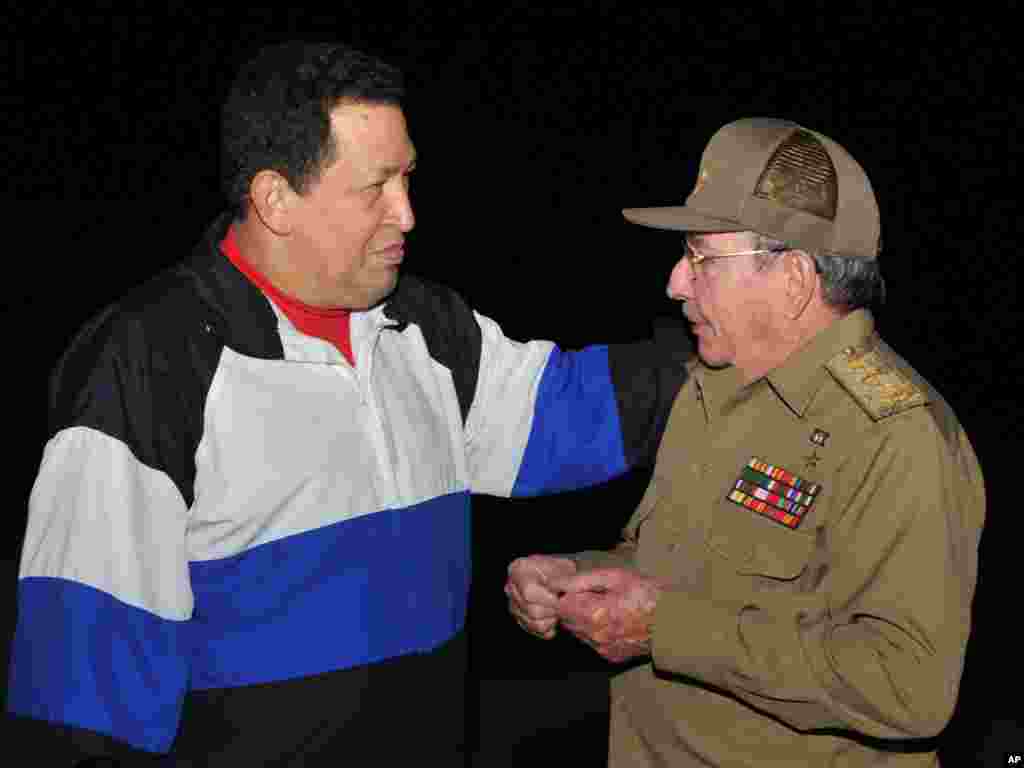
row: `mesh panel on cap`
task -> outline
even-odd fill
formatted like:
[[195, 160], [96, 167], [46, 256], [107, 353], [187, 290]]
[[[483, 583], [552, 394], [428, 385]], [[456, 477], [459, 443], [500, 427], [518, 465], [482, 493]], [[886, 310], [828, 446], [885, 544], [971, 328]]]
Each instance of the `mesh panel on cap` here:
[[835, 169], [825, 149], [814, 135], [804, 130], [798, 130], [780, 144], [769, 161], [755, 188], [754, 196], [830, 220], [835, 220], [837, 201], [837, 181]]

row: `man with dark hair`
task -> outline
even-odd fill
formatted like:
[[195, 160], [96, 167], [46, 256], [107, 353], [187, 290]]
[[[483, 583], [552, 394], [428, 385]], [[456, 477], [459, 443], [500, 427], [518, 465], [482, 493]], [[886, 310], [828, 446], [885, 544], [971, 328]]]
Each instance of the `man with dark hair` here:
[[668, 280], [668, 295], [679, 300], [698, 340], [699, 358], [675, 400], [651, 481], [616, 550], [564, 557], [534, 556], [512, 562], [506, 587], [511, 611], [524, 628], [541, 637], [552, 637], [560, 623], [610, 661], [632, 663], [612, 684], [610, 766], [936, 766], [935, 739], [953, 713], [968, 635], [985, 501], [982, 473], [967, 437], [943, 399], [877, 336], [868, 306], [884, 293], [877, 262], [880, 239], [879, 213], [867, 175], [851, 156], [828, 137], [787, 121], [745, 118], [720, 128], [705, 149], [696, 187], [683, 207], [626, 210], [626, 218], [641, 225], [684, 232], [683, 254]]
[[564, 352], [549, 342], [515, 343], [448, 289], [399, 273], [414, 220], [408, 184], [417, 159], [401, 106], [402, 85], [395, 69], [343, 46], [288, 44], [265, 50], [241, 71], [223, 110], [224, 187], [233, 210], [215, 221], [187, 261], [160, 275], [90, 320], [63, 355], [52, 376], [49, 439], [31, 497], [18, 586], [18, 612], [7, 703], [32, 758], [47, 766], [115, 758], [123, 765], [280, 766], [397, 765], [412, 757], [438, 766], [464, 761], [465, 614], [470, 580], [469, 494], [530, 495], [596, 484], [652, 459], [671, 403], [686, 374], [677, 347], [650, 343]]

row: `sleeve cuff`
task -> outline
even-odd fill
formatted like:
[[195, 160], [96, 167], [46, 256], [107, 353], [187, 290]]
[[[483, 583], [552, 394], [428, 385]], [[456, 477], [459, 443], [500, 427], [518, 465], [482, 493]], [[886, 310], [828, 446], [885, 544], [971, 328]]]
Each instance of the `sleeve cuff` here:
[[632, 564], [628, 558], [614, 551], [586, 551], [577, 553], [565, 555], [576, 563], [578, 573], [601, 568], [631, 568]]

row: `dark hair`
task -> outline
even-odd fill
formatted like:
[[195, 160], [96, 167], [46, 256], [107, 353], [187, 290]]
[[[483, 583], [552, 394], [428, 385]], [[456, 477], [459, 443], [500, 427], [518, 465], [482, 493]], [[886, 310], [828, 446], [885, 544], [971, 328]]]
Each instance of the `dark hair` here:
[[[813, 259], [817, 272], [822, 275], [823, 298], [826, 304], [835, 308], [847, 311], [885, 302], [885, 283], [876, 260], [868, 260], [800, 248]], [[755, 237], [755, 248], [768, 250], [769, 253], [754, 258], [759, 268], [765, 268], [781, 253], [795, 248], [775, 239], [757, 233]]]
[[404, 93], [400, 70], [377, 59], [343, 45], [291, 42], [264, 48], [241, 68], [230, 90], [222, 111], [222, 188], [237, 217], [244, 218], [250, 183], [261, 170], [274, 170], [281, 174], [297, 192], [302, 193], [318, 180], [321, 172], [334, 161], [337, 149], [331, 132], [330, 113], [339, 103], [346, 101], [400, 106]]
[[823, 295], [825, 302], [831, 306], [848, 310], [853, 310], [871, 305], [884, 303], [886, 294], [884, 281], [877, 261], [831, 254], [815, 253], [813, 257], [818, 271], [822, 275]]

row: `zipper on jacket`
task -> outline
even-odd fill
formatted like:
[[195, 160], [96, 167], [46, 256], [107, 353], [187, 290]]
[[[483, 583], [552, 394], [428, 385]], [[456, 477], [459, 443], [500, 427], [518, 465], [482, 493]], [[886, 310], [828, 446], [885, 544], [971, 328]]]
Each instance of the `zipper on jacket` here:
[[376, 348], [380, 340], [382, 327], [375, 323], [370, 334], [356, 355], [356, 365], [354, 371], [363, 407], [368, 408], [372, 424], [371, 438], [376, 454], [380, 475], [388, 490], [391, 502], [397, 504], [400, 496], [395, 471], [382, 417], [372, 389], [372, 374]]

